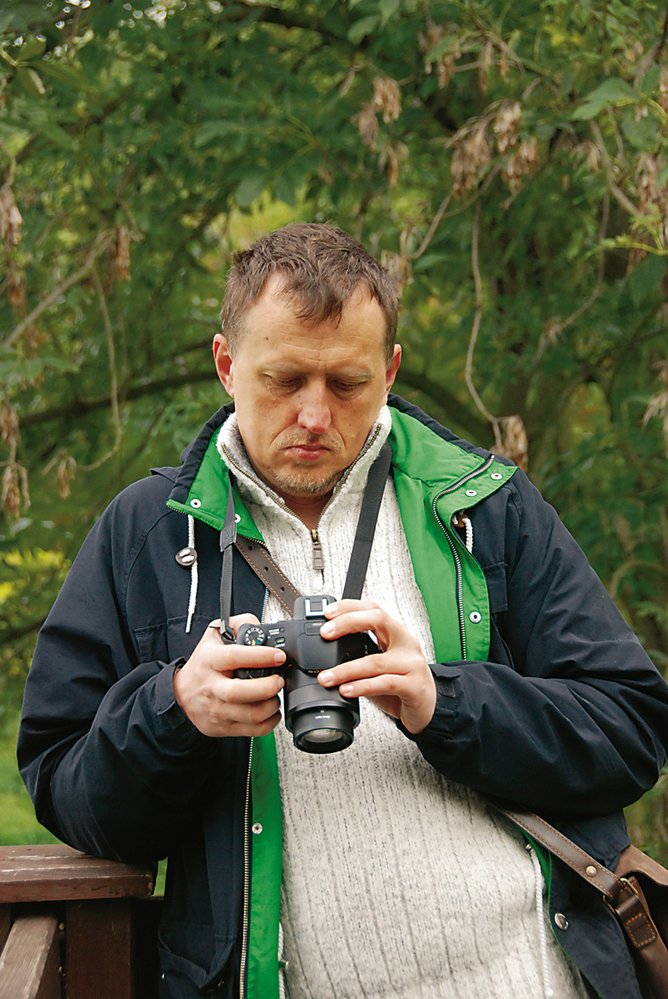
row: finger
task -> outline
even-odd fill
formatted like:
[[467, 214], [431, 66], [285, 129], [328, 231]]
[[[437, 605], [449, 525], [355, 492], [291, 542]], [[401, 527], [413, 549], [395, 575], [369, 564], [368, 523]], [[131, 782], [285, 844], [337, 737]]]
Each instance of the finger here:
[[380, 609], [380, 605], [372, 601], [366, 601], [350, 599], [343, 599], [327, 605], [324, 610], [324, 614], [327, 618], [332, 619], [338, 617], [342, 614], [357, 610], [375, 610]]
[[244, 721], [234, 722], [230, 725], [227, 733], [236, 737], [241, 736], [251, 737], [260, 736], [268, 734], [275, 729], [280, 722], [282, 717], [281, 712], [277, 711], [264, 721], [257, 723], [251, 723]]
[[323, 687], [330, 688], [343, 683], [374, 676], [379, 676], [388, 672], [388, 665], [384, 660], [386, 653], [377, 655], [372, 655], [340, 664], [328, 670], [324, 670], [318, 674], [318, 680]]
[[322, 625], [320, 632], [322, 637], [329, 640], [339, 638], [347, 634], [370, 632], [374, 634], [381, 649], [386, 649], [390, 643], [393, 634], [399, 636], [402, 632], [402, 626], [392, 619], [377, 605], [370, 603], [361, 609], [359, 603], [355, 601], [355, 608], [344, 612]]
[[[255, 679], [225, 678], [219, 697], [223, 700], [234, 705], [259, 703], [275, 697], [284, 686], [284, 678], [276, 673], [268, 676]], [[213, 690], [214, 694], [218, 694], [219, 690], [214, 685]]]
[[233, 674], [240, 669], [265, 669], [276, 668], [284, 665], [286, 658], [285, 654], [282, 650], [263, 646], [247, 646], [227, 645], [217, 642], [206, 650], [211, 667], [218, 672]]

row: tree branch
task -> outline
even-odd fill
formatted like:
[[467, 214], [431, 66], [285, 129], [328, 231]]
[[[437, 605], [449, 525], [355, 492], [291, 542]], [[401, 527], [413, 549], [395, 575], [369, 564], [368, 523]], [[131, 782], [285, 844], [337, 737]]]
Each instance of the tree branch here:
[[4, 341], [4, 346], [12, 347], [25, 331], [54, 303], [71, 288], [86, 278], [92, 270], [98, 257], [105, 251], [112, 238], [112, 234], [106, 230], [97, 235], [81, 267], [73, 274], [62, 282], [47, 295], [14, 329]]

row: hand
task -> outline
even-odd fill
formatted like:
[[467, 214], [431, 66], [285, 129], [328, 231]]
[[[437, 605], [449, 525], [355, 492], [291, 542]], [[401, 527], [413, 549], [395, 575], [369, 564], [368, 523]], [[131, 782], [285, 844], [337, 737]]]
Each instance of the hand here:
[[345, 697], [367, 697], [389, 715], [399, 720], [412, 735], [420, 732], [430, 723], [436, 704], [436, 687], [434, 678], [417, 640], [401, 623], [394, 619], [375, 603], [352, 600], [343, 600], [327, 606], [324, 613], [330, 620], [320, 628], [322, 637], [327, 639], [338, 638], [346, 634], [369, 631], [374, 633], [381, 652], [341, 664], [318, 675], [319, 682], [326, 687], [338, 686], [340, 694]]
[[[276, 727], [281, 717], [278, 693], [284, 684], [283, 676], [275, 675], [249, 680], [236, 678], [233, 673], [240, 668], [275, 667], [284, 664], [286, 656], [282, 651], [269, 647], [250, 647], [222, 643], [218, 622], [214, 621], [207, 629], [187, 662], [174, 674], [174, 688], [176, 701], [190, 720], [204, 735], [212, 737], [265, 735]], [[228, 621], [235, 634], [242, 623], [260, 623], [253, 615], [237, 615]]]

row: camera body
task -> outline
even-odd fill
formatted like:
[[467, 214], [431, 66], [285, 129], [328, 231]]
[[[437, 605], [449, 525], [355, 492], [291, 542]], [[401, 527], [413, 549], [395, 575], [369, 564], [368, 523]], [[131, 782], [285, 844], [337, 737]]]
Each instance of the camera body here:
[[285, 677], [284, 702], [286, 727], [292, 733], [295, 746], [305, 752], [330, 753], [344, 749], [352, 743], [354, 729], [359, 723], [359, 699], [343, 698], [335, 688], [327, 690], [318, 683], [317, 676], [323, 670], [377, 652], [379, 647], [367, 633], [345, 635], [338, 639], [326, 640], [321, 637], [320, 628], [326, 620], [323, 609], [336, 599], [329, 595], [311, 595], [298, 598], [295, 602], [293, 619], [267, 624], [246, 624], [239, 627], [236, 639], [237, 644], [248, 646], [267, 646], [282, 649], [286, 655], [286, 664], [272, 669], [238, 669], [237, 678], [250, 679], [277, 673]]

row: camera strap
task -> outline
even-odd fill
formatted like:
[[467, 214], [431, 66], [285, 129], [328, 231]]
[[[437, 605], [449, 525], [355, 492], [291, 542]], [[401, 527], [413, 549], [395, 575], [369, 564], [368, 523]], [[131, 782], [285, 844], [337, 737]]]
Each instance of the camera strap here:
[[[231, 610], [233, 547], [239, 552], [263, 583], [278, 600], [288, 615], [292, 616], [295, 601], [301, 594], [276, 563], [265, 546], [245, 538], [238, 538], [232, 496], [232, 481], [228, 471], [229, 488], [226, 516], [220, 538], [220, 544], [223, 562], [221, 576], [220, 602], [221, 614], [221, 635], [224, 641], [235, 641], [228, 623]], [[342, 596], [343, 599], [359, 599], [362, 593], [380, 507], [391, 465], [392, 451], [386, 442], [369, 470], [361, 507], [347, 575]]]

